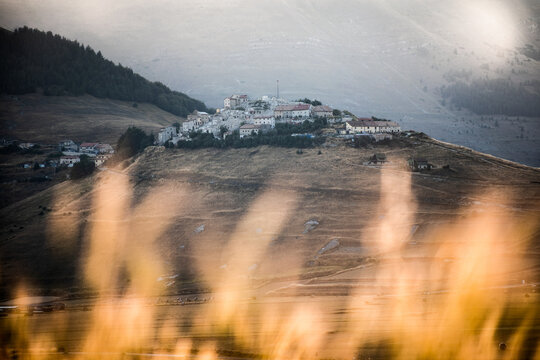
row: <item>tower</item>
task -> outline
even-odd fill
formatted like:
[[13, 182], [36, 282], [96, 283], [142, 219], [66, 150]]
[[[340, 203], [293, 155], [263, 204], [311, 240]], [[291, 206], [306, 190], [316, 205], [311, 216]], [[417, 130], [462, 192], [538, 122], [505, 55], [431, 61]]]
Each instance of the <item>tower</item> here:
[[279, 80], [277, 80], [277, 99], [279, 99]]

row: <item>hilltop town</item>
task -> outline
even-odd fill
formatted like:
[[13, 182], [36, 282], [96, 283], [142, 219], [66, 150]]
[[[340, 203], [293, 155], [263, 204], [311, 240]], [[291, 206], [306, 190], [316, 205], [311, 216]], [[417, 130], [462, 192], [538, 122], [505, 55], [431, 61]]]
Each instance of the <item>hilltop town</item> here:
[[[156, 144], [161, 145], [171, 144], [176, 145], [181, 141], [190, 141], [194, 132], [211, 134], [218, 139], [223, 139], [236, 133], [241, 138], [267, 133], [278, 124], [300, 124], [322, 120], [324, 124], [337, 124], [333, 128], [335, 132], [326, 135], [347, 136], [358, 134], [367, 135], [378, 140], [387, 138], [391, 138], [391, 134], [398, 133], [402, 130], [396, 122], [374, 118], [360, 118], [349, 112], [331, 108], [316, 100], [305, 99], [296, 101], [289, 101], [281, 98], [265, 96], [255, 99], [251, 99], [245, 94], [240, 95], [236, 94], [224, 99], [224, 108], [217, 109], [215, 114], [195, 110], [192, 114], [188, 115], [186, 121], [180, 125], [162, 128], [157, 137]], [[312, 136], [312, 134], [290, 134], [294, 136]]]
[[[161, 128], [155, 139], [155, 145], [172, 147], [191, 142], [196, 135], [212, 135], [215, 140], [224, 140], [229, 137], [240, 139], [257, 135], [267, 135], [278, 134], [295, 138], [314, 139], [313, 129], [325, 128], [324, 137], [330, 136], [343, 138], [364, 137], [377, 141], [388, 139], [402, 130], [396, 122], [374, 117], [359, 117], [348, 111], [342, 111], [323, 104], [317, 100], [304, 99], [292, 101], [276, 97], [264, 96], [254, 99], [244, 94], [235, 94], [224, 99], [223, 106], [212, 113], [194, 110], [183, 122], [179, 121]], [[101, 166], [113, 155], [115, 150], [111, 144], [98, 142], [85, 142], [77, 143], [71, 139], [63, 139], [55, 144], [2, 139], [1, 147], [4, 153], [22, 152], [26, 153], [55, 152], [54, 156], [49, 156], [46, 160], [20, 163], [23, 168], [64, 166], [71, 167], [80, 161], [82, 155], [86, 155], [97, 166]], [[287, 125], [286, 132], [274, 130], [281, 125]], [[306, 143], [293, 142], [289, 145], [301, 145]]]
[[[384, 140], [390, 140], [402, 130], [396, 122], [374, 117], [359, 117], [348, 111], [341, 111], [324, 104], [317, 100], [303, 99], [292, 101], [275, 96], [264, 96], [254, 99], [242, 94], [230, 96], [224, 99], [222, 108], [206, 112], [195, 110], [184, 119], [178, 118], [169, 120], [167, 126], [161, 128], [157, 135], [148, 135], [152, 140], [148, 144], [160, 146], [184, 148], [217, 147], [255, 147], [261, 145], [268, 145], [301, 149], [319, 145], [331, 138], [339, 138], [362, 143], [372, 143]], [[77, 137], [83, 141], [67, 138], [58, 138], [56, 143], [53, 135], [49, 141], [39, 141], [39, 137], [20, 140], [3, 138], [0, 143], [0, 151], [2, 155], [4, 206], [72, 177], [73, 169], [77, 164], [77, 170], [91, 163], [91, 169], [106, 166], [106, 162], [118, 151], [108, 138], [100, 135], [92, 136], [92, 142], [83, 140], [90, 134], [82, 131]]]

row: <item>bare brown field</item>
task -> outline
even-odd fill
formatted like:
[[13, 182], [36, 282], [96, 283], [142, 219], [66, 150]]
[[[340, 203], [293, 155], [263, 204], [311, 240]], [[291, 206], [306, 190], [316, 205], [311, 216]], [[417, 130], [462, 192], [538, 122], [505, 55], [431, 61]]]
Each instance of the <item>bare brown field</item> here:
[[73, 97], [44, 96], [39, 94], [29, 94], [16, 96], [1, 96], [0, 101], [0, 137], [25, 141], [54, 144], [66, 139], [70, 139], [76, 142], [101, 142], [115, 144], [121, 134], [130, 126], [136, 126], [148, 132], [158, 133], [161, 127], [167, 126], [175, 122], [183, 122], [182, 118], [178, 117], [149, 104], [141, 103], [135, 108], [128, 102], [106, 99], [99, 99], [88, 95]]
[[[80, 182], [64, 182], [1, 210], [0, 275], [4, 297], [26, 294], [58, 295], [66, 305], [66, 311], [35, 314], [32, 318], [10, 313], [0, 326], [16, 333], [21, 353], [29, 358], [149, 358], [169, 356], [206, 359], [237, 358], [289, 359], [486, 358], [515, 359], [538, 356], [540, 267], [539, 227], [540, 195], [540, 171], [420, 136], [416, 136], [368, 149], [356, 149], [341, 141], [329, 141], [325, 146], [296, 153], [296, 149], [275, 148], [179, 150], [151, 147], [125, 169], [108, 169]], [[411, 174], [405, 162], [411, 156], [427, 158], [437, 169]], [[390, 161], [384, 165], [367, 165], [368, 158], [376, 152], [384, 152]], [[36, 214], [39, 204], [53, 209], [42, 217]], [[324, 252], [324, 247], [336, 238], [339, 245]], [[508, 351], [498, 349], [503, 342]]]

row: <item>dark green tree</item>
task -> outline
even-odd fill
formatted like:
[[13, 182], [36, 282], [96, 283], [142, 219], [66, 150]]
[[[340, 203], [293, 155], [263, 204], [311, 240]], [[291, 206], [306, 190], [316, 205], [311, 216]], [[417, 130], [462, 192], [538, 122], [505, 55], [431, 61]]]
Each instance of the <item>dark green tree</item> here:
[[86, 155], [80, 155], [80, 162], [74, 164], [72, 168], [70, 173], [71, 179], [75, 180], [83, 178], [93, 173], [95, 169], [95, 162]]
[[142, 151], [147, 147], [153, 144], [154, 139], [152, 134], [148, 135], [142, 130], [136, 127], [129, 127], [120, 137], [117, 143], [116, 154], [116, 160], [122, 160], [131, 157]]
[[227, 127], [222, 125], [221, 127], [220, 125], [220, 135], [223, 139], [223, 135], [228, 131], [228, 128]]

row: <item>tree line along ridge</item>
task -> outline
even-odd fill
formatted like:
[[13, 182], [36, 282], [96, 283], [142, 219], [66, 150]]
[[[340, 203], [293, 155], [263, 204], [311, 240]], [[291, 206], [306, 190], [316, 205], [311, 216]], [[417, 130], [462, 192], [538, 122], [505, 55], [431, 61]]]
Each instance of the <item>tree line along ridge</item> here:
[[0, 92], [10, 94], [23, 94], [36, 92], [38, 88], [43, 89], [44, 95], [55, 96], [65, 95], [74, 96], [88, 94], [96, 97], [135, 102], [147, 102], [175, 115], [185, 117], [194, 110], [207, 111], [205, 104], [180, 92], [172, 90], [160, 82], [152, 82], [135, 73], [131, 69], [104, 58], [100, 51], [96, 52], [90, 47], [49, 32], [23, 27], [12, 32], [4, 29], [0, 30], [0, 48], [2, 55], [0, 59]]

